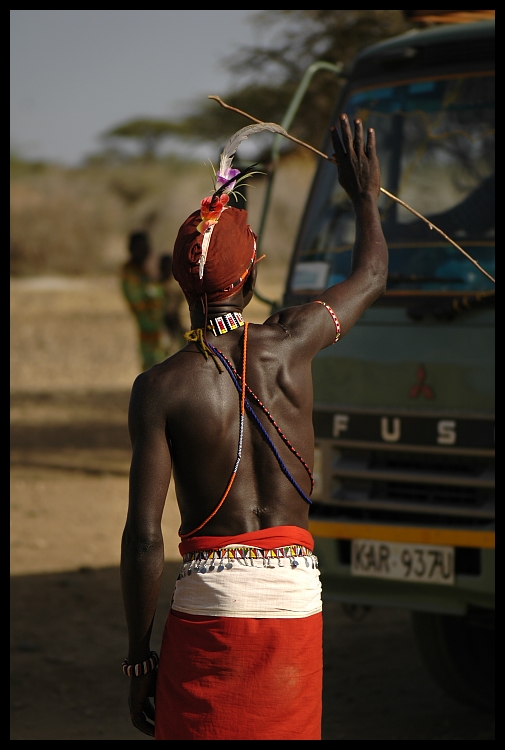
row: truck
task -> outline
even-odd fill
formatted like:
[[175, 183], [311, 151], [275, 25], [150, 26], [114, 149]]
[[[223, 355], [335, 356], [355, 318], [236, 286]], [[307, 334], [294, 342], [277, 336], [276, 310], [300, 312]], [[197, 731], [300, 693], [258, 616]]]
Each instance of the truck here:
[[[313, 363], [314, 400], [315, 482], [309, 519], [319, 561], [324, 599], [335, 599], [355, 613], [373, 607], [395, 607], [410, 610], [416, 641], [427, 669], [438, 685], [459, 701], [484, 711], [494, 711], [495, 504], [494, 492], [494, 19], [422, 26], [364, 49], [352, 61], [329, 124], [343, 112], [375, 129], [383, 189], [416, 210], [422, 219], [382, 191], [378, 204], [389, 251], [389, 276], [385, 293], [364, 314], [347, 337], [319, 353]], [[306, 303], [349, 274], [354, 235], [353, 208], [338, 182], [337, 168], [320, 157], [297, 234], [281, 307]], [[323, 154], [333, 155], [329, 136], [322, 146]], [[440, 14], [454, 11], [410, 11], [414, 14]]]

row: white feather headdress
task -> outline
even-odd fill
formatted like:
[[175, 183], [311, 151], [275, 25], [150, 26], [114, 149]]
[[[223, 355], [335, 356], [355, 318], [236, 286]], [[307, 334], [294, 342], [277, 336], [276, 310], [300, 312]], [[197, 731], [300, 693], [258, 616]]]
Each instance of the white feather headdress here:
[[282, 127], [275, 123], [264, 122], [247, 126], [236, 132], [226, 143], [220, 156], [219, 168], [215, 175], [214, 194], [201, 201], [201, 222], [198, 228], [203, 234], [202, 251], [199, 263], [199, 278], [202, 279], [213, 230], [228, 201], [228, 196], [245, 177], [254, 173], [252, 167], [242, 171], [232, 168], [233, 159], [240, 144], [251, 135], [265, 130], [287, 136], [287, 132]]

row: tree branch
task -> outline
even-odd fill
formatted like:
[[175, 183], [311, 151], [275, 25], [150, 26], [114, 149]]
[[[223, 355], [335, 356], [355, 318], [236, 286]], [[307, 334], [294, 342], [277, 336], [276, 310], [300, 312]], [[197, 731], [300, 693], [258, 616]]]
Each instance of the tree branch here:
[[[488, 278], [495, 284], [495, 279], [484, 269], [461, 247], [455, 242], [439, 228], [403, 201], [380, 186], [380, 191], [412, 213], [428, 225], [431, 230], [435, 230], [464, 255], [469, 260]], [[239, 109], [225, 103], [219, 96], [209, 94], [208, 99], [215, 100], [224, 108], [235, 112], [257, 123], [262, 124], [262, 121]], [[285, 137], [321, 157], [335, 164], [335, 160], [317, 149], [289, 134], [285, 132]]]

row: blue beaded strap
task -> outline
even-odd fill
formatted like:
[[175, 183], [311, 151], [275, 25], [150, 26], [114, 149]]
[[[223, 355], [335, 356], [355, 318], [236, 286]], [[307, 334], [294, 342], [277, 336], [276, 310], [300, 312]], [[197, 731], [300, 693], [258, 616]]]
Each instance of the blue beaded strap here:
[[[251, 415], [273, 453], [281, 469], [302, 498], [310, 505], [312, 505], [312, 501], [305, 493], [297, 483], [285, 465], [270, 437], [256, 414], [247, 398], [245, 400], [245, 406], [250, 415]], [[242, 388], [226, 359], [220, 351], [207, 341], [207, 344], [212, 351], [220, 360], [227, 370], [239, 394], [242, 392]]]
[[[247, 398], [251, 397], [255, 401], [256, 405], [260, 407], [270, 422], [275, 428], [277, 432], [285, 444], [296, 457], [304, 467], [307, 473], [311, 483], [311, 488], [309, 494], [311, 497], [314, 486], [314, 479], [310, 468], [306, 462], [283, 433], [279, 426], [269, 411], [254, 392], [252, 390], [247, 383], [245, 383]], [[236, 369], [226, 357], [223, 352], [220, 352], [234, 374], [236, 379], [240, 379], [240, 378]]]

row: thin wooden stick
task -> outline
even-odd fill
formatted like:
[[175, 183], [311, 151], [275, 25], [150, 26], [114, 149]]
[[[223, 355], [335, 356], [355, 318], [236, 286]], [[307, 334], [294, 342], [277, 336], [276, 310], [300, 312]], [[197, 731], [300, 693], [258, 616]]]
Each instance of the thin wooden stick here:
[[[435, 230], [464, 255], [469, 260], [488, 278], [495, 284], [495, 279], [484, 269], [461, 247], [448, 236], [439, 228], [403, 201], [380, 186], [380, 191], [412, 213], [427, 224], [430, 230]], [[219, 96], [209, 94], [208, 99], [215, 100], [224, 108], [237, 113], [259, 124], [264, 122], [239, 109], [225, 103]], [[286, 132], [285, 137], [300, 145], [332, 163], [336, 164], [335, 160], [317, 149], [291, 135]]]

